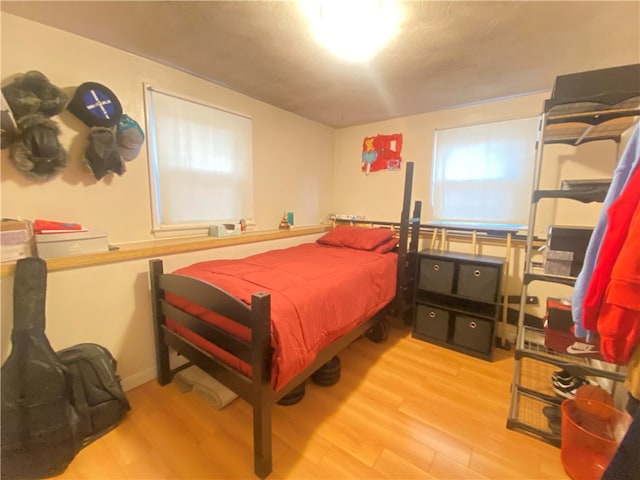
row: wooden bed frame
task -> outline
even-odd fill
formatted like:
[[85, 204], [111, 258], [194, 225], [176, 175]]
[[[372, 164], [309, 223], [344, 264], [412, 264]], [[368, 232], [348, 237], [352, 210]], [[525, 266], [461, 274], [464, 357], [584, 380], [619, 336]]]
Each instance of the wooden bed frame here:
[[[382, 222], [386, 225], [399, 227], [397, 286], [395, 299], [370, 319], [322, 350], [313, 362], [278, 391], [274, 393], [270, 380], [272, 353], [270, 334], [270, 295], [263, 293], [254, 293], [250, 307], [224, 291], [202, 281], [179, 275], [164, 274], [161, 259], [149, 261], [155, 338], [158, 382], [163, 386], [170, 383], [175, 373], [194, 364], [218, 380], [253, 406], [253, 419], [254, 471], [259, 478], [264, 478], [272, 472], [272, 405], [280, 400], [357, 338], [369, 331], [382, 328], [381, 321], [386, 322], [383, 314], [388, 312], [401, 317], [412, 310], [418, 245], [421, 203], [416, 201], [413, 214], [409, 216], [413, 170], [413, 163], [407, 163], [401, 221], [397, 223]], [[172, 293], [226, 317], [250, 329], [251, 341], [244, 341], [181, 310], [165, 301], [165, 293]], [[248, 377], [230, 367], [168, 328], [165, 321], [166, 316], [179, 323], [216, 345], [231, 353], [251, 366], [252, 376]], [[171, 369], [169, 362], [169, 346], [188, 359], [190, 363]]]

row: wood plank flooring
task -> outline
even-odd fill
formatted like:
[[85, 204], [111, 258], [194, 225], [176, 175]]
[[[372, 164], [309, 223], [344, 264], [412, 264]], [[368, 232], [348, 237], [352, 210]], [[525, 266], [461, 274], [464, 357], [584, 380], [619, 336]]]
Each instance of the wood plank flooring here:
[[[323, 387], [307, 381], [305, 399], [293, 406], [274, 406], [273, 433], [273, 472], [268, 479], [566, 479], [560, 460], [560, 450], [532, 437], [506, 429], [513, 362], [513, 353], [497, 349], [494, 362], [486, 362], [411, 338], [409, 328], [393, 319], [390, 338], [378, 345], [362, 337], [341, 353], [341, 379], [335, 386]], [[59, 479], [253, 479], [251, 406], [238, 398], [222, 410], [216, 410], [194, 392], [183, 394], [173, 385], [161, 387], [154, 381], [126, 393], [133, 408], [121, 425], [80, 452]]]

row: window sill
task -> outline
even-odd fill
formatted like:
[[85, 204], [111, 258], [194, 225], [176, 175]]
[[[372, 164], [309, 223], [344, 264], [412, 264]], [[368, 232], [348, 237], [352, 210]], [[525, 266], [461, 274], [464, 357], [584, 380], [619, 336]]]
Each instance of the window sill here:
[[[273, 230], [244, 233], [238, 236], [220, 237], [201, 236], [176, 239], [163, 239], [115, 245], [119, 249], [106, 252], [46, 259], [48, 272], [127, 261], [144, 258], [177, 254], [244, 244], [322, 233], [331, 229], [331, 225], [317, 225], [315, 226], [296, 227], [289, 230]], [[0, 276], [14, 275], [15, 269], [15, 262], [6, 262], [1, 265]]]

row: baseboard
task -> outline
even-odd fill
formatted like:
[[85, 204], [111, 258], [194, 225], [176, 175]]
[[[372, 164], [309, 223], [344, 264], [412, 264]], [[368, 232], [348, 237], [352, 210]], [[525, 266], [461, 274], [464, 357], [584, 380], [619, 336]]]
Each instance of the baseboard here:
[[155, 379], [157, 376], [156, 368], [153, 367], [129, 376], [122, 378], [121, 383], [123, 390], [126, 391], [130, 390], [150, 381]]
[[[155, 366], [142, 371], [126, 377], [123, 377], [121, 381], [122, 388], [126, 391], [130, 390], [150, 381], [157, 379], [157, 371]], [[169, 355], [169, 361], [172, 369], [186, 363], [186, 359], [171, 351]]]

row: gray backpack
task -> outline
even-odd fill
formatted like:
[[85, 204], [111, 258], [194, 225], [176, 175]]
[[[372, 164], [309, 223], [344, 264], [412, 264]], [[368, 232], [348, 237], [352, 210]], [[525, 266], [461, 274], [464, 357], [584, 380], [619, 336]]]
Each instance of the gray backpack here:
[[121, 386], [120, 378], [116, 373], [117, 363], [111, 353], [104, 347], [91, 343], [83, 343], [58, 351], [57, 356], [65, 366], [71, 379], [72, 403], [79, 418], [78, 432], [84, 447], [111, 430], [121, 422], [130, 407], [129, 403]]

